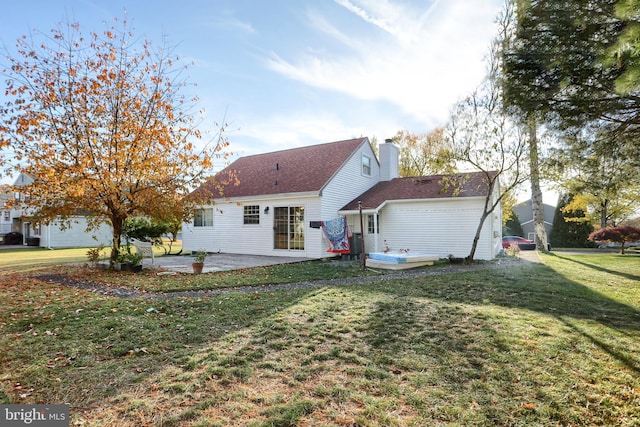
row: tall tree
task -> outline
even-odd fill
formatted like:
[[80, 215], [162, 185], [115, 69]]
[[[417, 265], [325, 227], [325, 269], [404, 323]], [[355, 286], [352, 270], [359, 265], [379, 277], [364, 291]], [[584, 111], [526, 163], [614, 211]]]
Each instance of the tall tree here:
[[[579, 134], [587, 128], [607, 128], [617, 136], [608, 140], [611, 147], [625, 145], [629, 161], [639, 162], [640, 150], [628, 148], [640, 133], [640, 85], [637, 78], [640, 73], [640, 23], [637, 13], [639, 0], [605, 0], [597, 1], [563, 0], [550, 1], [538, 0], [518, 0], [515, 31], [504, 49], [506, 102], [528, 123], [537, 122], [564, 132]], [[576, 160], [588, 157], [589, 146], [583, 144], [581, 148], [588, 151], [580, 153], [570, 145], [573, 139], [564, 139], [572, 150]], [[536, 189], [532, 187], [534, 206]], [[532, 148], [532, 162], [537, 158]]]
[[[530, 185], [535, 238], [538, 249], [545, 251], [548, 247], [548, 238], [544, 224], [544, 214], [541, 181], [541, 169], [540, 144], [538, 130], [541, 125], [549, 116], [552, 103], [562, 83], [562, 71], [547, 62], [551, 51], [555, 48], [556, 38], [546, 30], [547, 19], [564, 22], [567, 17], [564, 9], [551, 7], [539, 16], [530, 11], [541, 6], [542, 1], [516, 1], [517, 5], [515, 12], [511, 4], [507, 4], [505, 15], [506, 29], [501, 52], [502, 56], [502, 80], [506, 110], [527, 130], [528, 140]], [[535, 43], [535, 48], [530, 48]]]
[[566, 191], [575, 195], [572, 205], [582, 208], [594, 217], [593, 224], [599, 224], [600, 228], [618, 225], [633, 215], [634, 211], [640, 203], [640, 177], [637, 172], [640, 168], [640, 163], [634, 152], [639, 149], [635, 140], [627, 142], [619, 140], [626, 135], [620, 135], [614, 124], [585, 131], [572, 137], [572, 141], [553, 152], [553, 167], [562, 171], [564, 176], [562, 186]]
[[573, 196], [569, 195], [562, 195], [559, 200], [554, 217], [550, 239], [550, 243], [552, 247], [580, 248], [590, 246], [588, 238], [593, 229], [592, 225], [583, 209], [576, 207], [572, 207]]
[[616, 4], [628, 0], [607, 0], [593, 1], [571, 0], [516, 0], [516, 23], [515, 30], [504, 52], [506, 79], [506, 99], [509, 104], [517, 107], [526, 114], [537, 112], [540, 118], [559, 120], [563, 127], [582, 127], [585, 123], [606, 119], [613, 119], [631, 106], [615, 89], [615, 83], [626, 65], [620, 55], [617, 59], [621, 62], [612, 61], [612, 48], [621, 35], [626, 23], [615, 15]]
[[487, 77], [481, 86], [473, 93], [454, 107], [447, 133], [451, 141], [455, 160], [475, 170], [483, 172], [489, 189], [467, 261], [473, 261], [480, 236], [485, 220], [499, 207], [503, 199], [507, 198], [518, 187], [529, 178], [526, 168], [527, 148], [525, 137], [518, 126], [504, 113], [503, 94], [500, 78], [501, 62], [500, 63], [501, 36], [492, 44], [488, 64], [489, 68]]
[[[222, 136], [222, 128], [211, 140], [203, 142], [192, 110], [197, 100], [180, 94], [187, 82], [172, 50], [166, 46], [154, 50], [150, 41], [136, 38], [126, 22], [117, 20], [102, 32], [83, 36], [77, 23], [63, 23], [48, 36], [38, 33], [17, 40], [17, 54], [4, 52], [7, 102], [0, 110], [0, 142], [9, 146], [15, 161], [4, 165], [4, 172], [24, 172], [34, 179], [33, 184], [19, 190], [28, 193], [30, 208], [35, 221], [49, 222], [56, 218], [67, 219], [81, 210], [90, 214], [90, 228], [106, 222], [113, 228], [111, 260], [116, 258], [125, 219], [140, 213], [154, 218], [160, 212], [165, 215], [166, 201], [174, 201], [177, 195], [187, 195], [210, 171], [213, 157], [226, 157], [227, 142]], [[185, 199], [184, 203], [196, 203], [194, 199]]]
[[452, 156], [451, 149], [449, 141], [446, 137], [443, 128], [437, 128], [427, 134], [413, 134], [407, 131], [399, 131], [392, 139], [399, 147], [400, 154], [399, 163], [399, 172], [401, 176], [423, 176], [439, 174], [448, 174], [454, 172], [455, 166]]

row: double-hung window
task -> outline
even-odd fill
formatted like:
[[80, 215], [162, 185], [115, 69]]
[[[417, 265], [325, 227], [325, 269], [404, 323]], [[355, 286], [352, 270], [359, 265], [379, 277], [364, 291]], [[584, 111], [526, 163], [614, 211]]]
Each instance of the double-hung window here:
[[379, 230], [376, 228], [380, 225], [376, 224], [376, 219], [375, 215], [368, 215], [367, 218], [367, 233], [370, 234], [374, 234], [379, 233]]
[[201, 208], [195, 210], [194, 221], [194, 227], [213, 227], [213, 208]]
[[370, 157], [363, 154], [362, 157], [362, 174], [366, 176], [371, 176], [371, 159]]
[[260, 224], [260, 205], [246, 205], [242, 208], [244, 208], [243, 223], [246, 225], [256, 225]]

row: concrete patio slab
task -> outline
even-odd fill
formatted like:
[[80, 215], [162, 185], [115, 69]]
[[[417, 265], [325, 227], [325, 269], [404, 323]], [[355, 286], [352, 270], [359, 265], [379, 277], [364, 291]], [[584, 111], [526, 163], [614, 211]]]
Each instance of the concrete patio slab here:
[[[210, 272], [235, 270], [247, 268], [285, 264], [300, 262], [311, 260], [311, 258], [276, 256], [266, 256], [235, 254], [218, 253], [214, 254], [209, 254], [205, 260], [203, 273]], [[143, 268], [155, 268], [184, 273], [193, 273], [192, 267], [193, 257], [189, 255], [175, 256], [167, 256], [155, 257], [155, 262], [152, 264], [150, 257], [143, 260]]]

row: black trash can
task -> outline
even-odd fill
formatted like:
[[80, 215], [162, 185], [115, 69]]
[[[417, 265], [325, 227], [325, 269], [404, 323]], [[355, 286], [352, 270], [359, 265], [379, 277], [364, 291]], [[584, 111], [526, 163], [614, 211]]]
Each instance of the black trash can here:
[[23, 236], [21, 233], [17, 232], [12, 232], [8, 233], [4, 236], [3, 241], [4, 245], [22, 245], [23, 243]]
[[26, 242], [27, 246], [39, 246], [40, 244], [40, 238], [38, 237], [28, 237], [27, 239], [26, 237]]

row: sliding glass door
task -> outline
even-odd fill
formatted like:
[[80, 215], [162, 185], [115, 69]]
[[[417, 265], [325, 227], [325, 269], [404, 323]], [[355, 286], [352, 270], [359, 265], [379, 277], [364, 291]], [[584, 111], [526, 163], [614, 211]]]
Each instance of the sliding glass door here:
[[297, 250], [304, 250], [304, 206], [293, 206], [289, 207], [274, 207], [274, 249]]

